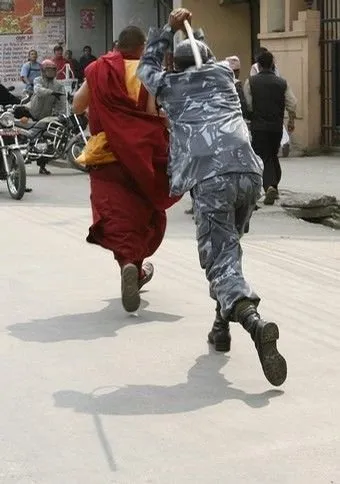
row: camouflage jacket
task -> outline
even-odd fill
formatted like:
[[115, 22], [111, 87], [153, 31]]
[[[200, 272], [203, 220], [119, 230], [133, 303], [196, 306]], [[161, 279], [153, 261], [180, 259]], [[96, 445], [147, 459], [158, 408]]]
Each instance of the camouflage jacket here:
[[162, 66], [165, 54], [173, 42], [173, 33], [168, 25], [161, 32], [151, 29], [145, 53], [141, 60], [138, 70], [138, 76], [151, 94], [155, 96], [167, 115], [170, 126], [170, 157], [168, 171], [172, 195], [179, 195], [189, 190], [202, 180], [224, 173], [254, 173], [262, 176], [263, 166], [262, 161], [255, 154], [251, 147], [248, 130], [242, 115], [240, 102], [235, 86], [234, 73], [227, 64], [209, 60], [199, 72], [194, 67], [178, 73], [166, 73]]

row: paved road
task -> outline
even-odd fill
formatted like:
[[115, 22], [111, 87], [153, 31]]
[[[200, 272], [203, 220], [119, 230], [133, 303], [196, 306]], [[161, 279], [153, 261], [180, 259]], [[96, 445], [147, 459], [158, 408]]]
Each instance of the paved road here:
[[0, 261], [1, 292], [0, 349], [1, 355], [0, 482], [6, 484], [159, 484], [273, 484], [340, 484], [340, 394], [338, 389], [340, 358], [339, 296], [340, 246], [339, 232], [288, 218], [279, 208], [263, 209], [255, 214], [250, 234], [244, 241], [246, 274], [263, 297], [262, 310], [266, 318], [275, 318], [281, 326], [281, 348], [289, 362], [289, 379], [281, 391], [271, 388], [262, 375], [255, 352], [248, 338], [236, 324], [233, 328], [233, 348], [230, 356], [211, 353], [206, 343], [206, 333], [210, 328], [213, 310], [204, 276], [198, 266], [192, 220], [182, 212], [190, 204], [186, 199], [171, 211], [166, 241], [154, 260], [157, 270], [155, 279], [143, 296], [143, 309], [138, 317], [126, 316], [120, 307], [118, 271], [110, 254], [85, 244], [84, 239], [89, 220], [87, 175], [55, 168], [51, 178], [29, 177], [35, 191], [21, 203], [10, 201], [3, 186], [0, 193], [1, 247]]

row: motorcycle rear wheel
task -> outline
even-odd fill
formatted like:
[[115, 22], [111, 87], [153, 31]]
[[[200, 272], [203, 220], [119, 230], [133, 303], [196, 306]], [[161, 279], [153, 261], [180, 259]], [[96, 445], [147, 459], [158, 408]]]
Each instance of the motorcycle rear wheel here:
[[10, 172], [7, 176], [7, 185], [8, 191], [11, 197], [16, 200], [21, 200], [25, 194], [26, 186], [26, 169], [24, 159], [19, 149], [14, 149], [9, 152], [8, 157], [8, 161], [10, 169]]
[[79, 136], [75, 137], [67, 152], [67, 158], [72, 168], [76, 169], [83, 172], [88, 172], [88, 168], [84, 165], [80, 163], [79, 164], [76, 160], [83, 150], [85, 146], [85, 144], [83, 139], [80, 134]]

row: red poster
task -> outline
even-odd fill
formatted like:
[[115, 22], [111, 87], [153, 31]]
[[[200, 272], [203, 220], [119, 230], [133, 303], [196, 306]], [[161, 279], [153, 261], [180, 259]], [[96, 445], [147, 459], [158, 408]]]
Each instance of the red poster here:
[[88, 30], [94, 29], [95, 27], [95, 9], [93, 8], [91, 9], [82, 9], [80, 12], [80, 25], [81, 29]]
[[44, 18], [45, 17], [61, 17], [65, 16], [65, 0], [44, 0], [43, 11]]
[[42, 0], [0, 0], [0, 34], [32, 34], [32, 16], [38, 16], [42, 14]]

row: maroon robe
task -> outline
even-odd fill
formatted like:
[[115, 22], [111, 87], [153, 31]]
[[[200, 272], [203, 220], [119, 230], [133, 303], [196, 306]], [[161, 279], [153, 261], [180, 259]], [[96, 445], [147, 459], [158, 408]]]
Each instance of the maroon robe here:
[[118, 161], [95, 168], [91, 168], [90, 174], [91, 182], [91, 200], [93, 215], [93, 223], [87, 240], [112, 251], [121, 266], [132, 262], [140, 267], [144, 259], [151, 256], [158, 248], [163, 239], [166, 226], [166, 210], [179, 199], [169, 197], [169, 187], [167, 174], [168, 150], [168, 136], [164, 119], [146, 113], [147, 94], [143, 86], [138, 103], [129, 97], [125, 81], [125, 73], [124, 58], [120, 52], [112, 52], [100, 58], [86, 68], [86, 77], [90, 90], [89, 118], [91, 133], [105, 132], [111, 149]]

